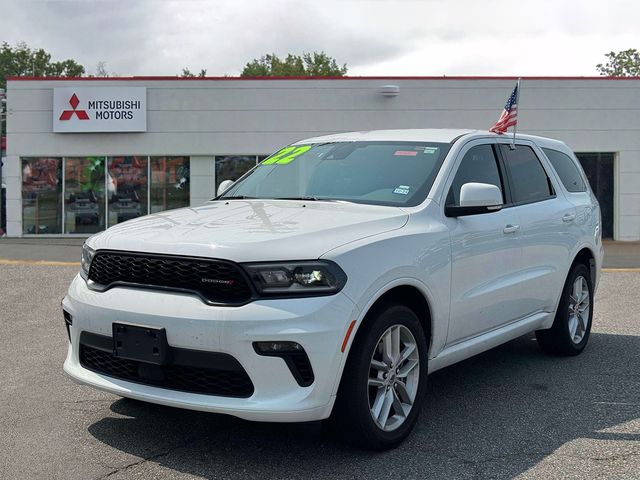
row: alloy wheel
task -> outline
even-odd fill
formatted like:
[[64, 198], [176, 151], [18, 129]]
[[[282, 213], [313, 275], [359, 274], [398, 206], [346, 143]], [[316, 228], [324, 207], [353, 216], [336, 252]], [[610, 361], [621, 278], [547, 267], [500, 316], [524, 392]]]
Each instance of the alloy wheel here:
[[583, 339], [587, 331], [590, 314], [590, 296], [589, 287], [586, 279], [580, 275], [575, 279], [570, 296], [569, 303], [568, 322], [569, 332], [571, 339], [574, 344], [579, 344]]
[[406, 326], [397, 324], [390, 327], [381, 335], [374, 350], [370, 363], [368, 383], [368, 396], [371, 415], [378, 427], [385, 431], [394, 431], [404, 423], [413, 407], [418, 390], [420, 361], [417, 343], [414, 336]]

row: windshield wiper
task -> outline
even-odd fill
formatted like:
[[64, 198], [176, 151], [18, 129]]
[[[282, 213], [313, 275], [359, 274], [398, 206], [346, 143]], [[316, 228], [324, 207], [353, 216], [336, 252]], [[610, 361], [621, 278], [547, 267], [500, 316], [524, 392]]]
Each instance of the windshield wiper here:
[[321, 200], [326, 201], [332, 201], [329, 199], [321, 199], [314, 196], [301, 196], [299, 197], [275, 197], [272, 199], [277, 200], [292, 200], [313, 201], [317, 201]]
[[328, 198], [321, 198], [313, 196], [286, 197], [271, 197], [273, 198], [265, 197], [256, 197], [241, 195], [236, 195], [238, 196], [219, 197], [218, 200], [227, 200], [250, 199], [273, 200], [288, 200], [311, 201], [323, 201], [332, 202], [339, 201], [334, 199]]

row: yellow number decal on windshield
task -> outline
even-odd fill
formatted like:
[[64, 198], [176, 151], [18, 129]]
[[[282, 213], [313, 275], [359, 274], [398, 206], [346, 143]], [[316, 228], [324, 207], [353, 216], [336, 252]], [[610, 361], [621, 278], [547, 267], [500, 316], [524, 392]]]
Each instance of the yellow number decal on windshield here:
[[262, 162], [263, 165], [267, 165], [276, 163], [282, 157], [286, 155], [296, 149], [296, 147], [289, 146], [291, 147], [286, 147], [276, 153], [276, 154]]
[[263, 165], [278, 164], [284, 165], [289, 163], [302, 154], [306, 152], [312, 148], [309, 144], [305, 146], [295, 147], [292, 146], [284, 148], [271, 157], [262, 162]]

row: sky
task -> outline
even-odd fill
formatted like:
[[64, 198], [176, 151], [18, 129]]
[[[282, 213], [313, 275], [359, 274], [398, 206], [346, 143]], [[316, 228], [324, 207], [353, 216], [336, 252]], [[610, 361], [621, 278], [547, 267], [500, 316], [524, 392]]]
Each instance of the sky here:
[[192, 0], [106, 0], [102, 1], [80, 0], [52, 1], [0, 0], [0, 40], [13, 44], [23, 41], [33, 48], [45, 48], [56, 61], [72, 57], [92, 73], [100, 61], [105, 62], [108, 71], [119, 76], [148, 75], [178, 75], [185, 66], [195, 72], [206, 68], [208, 76], [238, 76], [247, 62], [266, 53], [279, 54], [324, 51], [342, 64], [346, 62], [350, 76], [586, 76], [597, 75], [595, 65], [605, 61], [604, 53], [640, 47], [640, 1], [616, 0], [448, 0], [314, 0]]

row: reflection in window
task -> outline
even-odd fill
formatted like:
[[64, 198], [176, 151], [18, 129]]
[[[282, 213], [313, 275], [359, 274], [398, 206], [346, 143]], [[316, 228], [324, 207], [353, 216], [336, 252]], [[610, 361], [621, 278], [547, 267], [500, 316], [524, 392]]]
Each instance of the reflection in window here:
[[61, 209], [62, 187], [61, 177], [62, 171], [62, 158], [41, 157], [43, 158], [22, 158], [22, 194], [23, 216], [23, 234], [61, 234], [62, 226]]
[[[491, 145], [478, 145], [469, 149], [463, 158], [454, 178], [447, 200], [447, 205], [460, 205], [460, 194], [462, 186], [466, 183], [483, 183], [497, 186], [503, 192], [502, 183], [495, 155]], [[503, 193], [503, 202], [505, 201]]]
[[512, 196], [514, 203], [530, 203], [545, 200], [553, 195], [551, 189], [549, 180], [543, 167], [531, 147], [524, 145], [517, 145], [515, 149], [510, 148], [507, 144], [501, 144], [500, 148], [505, 159], [507, 167], [510, 171], [511, 189]]
[[148, 191], [147, 182], [147, 157], [137, 156], [108, 157], [107, 187], [108, 205], [108, 226], [147, 214]]
[[105, 229], [105, 198], [104, 194], [105, 186], [105, 157], [82, 157], [80, 158], [65, 158], [65, 191], [64, 195], [65, 209], [64, 233], [95, 233]]
[[256, 165], [256, 156], [252, 155], [253, 156], [216, 156], [215, 159], [216, 181], [216, 192], [221, 182], [225, 180], [231, 180], [236, 181], [245, 173]]
[[581, 173], [571, 157], [564, 153], [550, 148], [541, 148], [544, 152], [554, 168], [564, 186], [568, 192], [585, 192], [586, 188]]
[[151, 176], [150, 207], [152, 213], [189, 206], [190, 202], [190, 180], [189, 157], [151, 157], [150, 162]]

